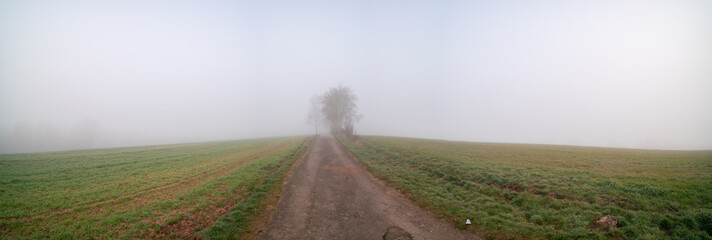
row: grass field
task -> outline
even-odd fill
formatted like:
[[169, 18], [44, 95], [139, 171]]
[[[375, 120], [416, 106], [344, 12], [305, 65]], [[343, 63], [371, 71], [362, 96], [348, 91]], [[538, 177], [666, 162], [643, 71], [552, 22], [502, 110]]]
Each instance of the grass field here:
[[140, 238], [148, 239], [163, 238], [185, 238], [194, 234], [207, 238], [233, 238], [245, 230], [250, 221], [250, 217], [258, 211], [259, 203], [280, 181], [284, 173], [305, 150], [313, 139], [301, 137], [246, 140], [94, 150], [0, 155], [0, 230], [4, 239], [13, 238], [72, 239], [83, 238], [119, 239]]
[[[545, 238], [550, 239], [606, 239], [709, 239], [712, 234], [712, 151], [660, 151], [564, 146], [474, 143], [383, 137], [361, 137], [354, 140], [339, 139], [347, 149], [363, 162], [372, 173], [397, 188], [419, 204], [454, 222], [461, 228], [482, 233], [489, 239]], [[615, 216], [619, 220], [617, 228], [606, 229], [593, 222], [608, 214]], [[463, 225], [466, 219], [471, 219], [474, 225]]]

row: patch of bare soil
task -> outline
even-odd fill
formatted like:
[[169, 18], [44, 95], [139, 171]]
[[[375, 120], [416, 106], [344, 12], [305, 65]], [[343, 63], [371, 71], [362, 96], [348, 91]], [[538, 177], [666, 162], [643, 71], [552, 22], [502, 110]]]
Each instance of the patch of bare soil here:
[[[271, 191], [269, 195], [262, 204], [259, 215], [255, 217], [255, 218], [250, 225], [248, 233], [246, 235], [240, 236], [244, 239], [253, 239], [260, 234], [262, 234], [267, 228], [270, 218], [277, 209], [277, 206], [281, 197], [283, 193], [283, 188], [276, 188]], [[304, 160], [307, 153], [311, 148], [311, 144], [306, 150], [297, 160], [284, 175], [286, 175], [281, 178], [284, 179], [297, 166]]]
[[[315, 140], [302, 161], [296, 164], [289, 173], [283, 185], [283, 194], [277, 205], [277, 209], [271, 217], [266, 229], [257, 235], [256, 239], [384, 239], [387, 235], [396, 239], [480, 239], [471, 233], [459, 230], [445, 220], [436, 218], [433, 214], [418, 207], [397, 191], [384, 185], [381, 181], [377, 180], [330, 135], [322, 135]], [[388, 235], [389, 228], [392, 234]]]
[[[57, 219], [64, 219], [83, 214], [101, 214], [106, 207], [115, 209], [125, 207], [144, 205], [154, 200], [164, 198], [172, 198], [180, 190], [190, 188], [198, 184], [223, 175], [246, 163], [275, 152], [286, 147], [289, 143], [282, 143], [259, 152], [243, 157], [237, 158], [232, 154], [221, 158], [236, 158], [233, 162], [202, 172], [182, 178], [176, 181], [134, 192], [130, 194], [93, 202], [76, 205], [70, 208], [56, 209], [51, 211], [10, 220], [20, 219], [33, 224], [49, 224], [57, 222]], [[226, 213], [230, 206], [234, 205], [237, 198], [242, 195], [235, 193], [235, 198], [229, 199], [221, 204], [219, 199], [215, 199], [215, 204], [207, 207], [214, 209], [207, 211], [200, 211], [175, 223], [166, 224], [165, 220], [170, 213], [166, 213], [156, 219], [147, 219], [143, 221], [153, 222], [169, 229], [151, 229], [145, 234], [151, 239], [165, 237], [165, 232], [172, 232], [185, 237], [190, 236], [196, 228], [209, 226], [214, 220]], [[188, 213], [192, 203], [172, 212]], [[125, 225], [114, 230], [121, 232], [129, 226]], [[219, 205], [227, 207], [214, 207]]]
[[[163, 228], [158, 231], [150, 231], [149, 239], [163, 238], [168, 237], [182, 239], [200, 239], [199, 235], [195, 234], [196, 230], [203, 229], [210, 226], [220, 217], [225, 214], [238, 202], [242, 200], [247, 193], [246, 189], [242, 189], [238, 192], [231, 193], [236, 196], [221, 202], [216, 198], [210, 196], [206, 196], [213, 204], [208, 206], [200, 211], [192, 213], [176, 222], [165, 223], [165, 221], [159, 223]], [[278, 169], [284, 162], [283, 160], [281, 163], [263, 167], [262, 170], [268, 170], [266, 176], [271, 174]], [[188, 213], [193, 208], [193, 204], [189, 204], [178, 210], [183, 213]], [[270, 198], [272, 198], [275, 205], [279, 198], [279, 196], [272, 192], [270, 197], [266, 200], [268, 205]], [[284, 144], [279, 147], [268, 152], [270, 153], [283, 148], [287, 145]], [[165, 216], [160, 219], [165, 220]], [[222, 190], [227, 192], [227, 189]]]
[[[185, 239], [198, 239], [193, 236], [196, 230], [203, 229], [210, 226], [217, 219], [228, 212], [230, 208], [243, 198], [246, 190], [242, 189], [236, 196], [222, 201], [218, 200], [216, 197], [206, 196], [212, 204], [207, 206], [199, 211], [191, 212], [194, 208], [193, 204], [182, 206], [182, 209], [177, 209], [170, 213], [166, 213], [153, 222], [160, 226], [158, 229], [151, 228], [145, 234], [144, 239], [176, 238]], [[188, 215], [175, 221], [167, 222], [169, 215], [178, 213], [182, 213]], [[149, 222], [152, 220], [144, 220]]]

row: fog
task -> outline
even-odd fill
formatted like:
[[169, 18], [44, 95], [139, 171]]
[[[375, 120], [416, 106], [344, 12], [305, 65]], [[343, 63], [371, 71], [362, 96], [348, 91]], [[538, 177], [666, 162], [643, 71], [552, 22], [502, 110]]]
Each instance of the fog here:
[[661, 149], [712, 149], [712, 7], [711, 1], [645, 1], [4, 1], [0, 2], [0, 151], [5, 153], [157, 144], [313, 134], [313, 128], [305, 122], [310, 98], [340, 84], [351, 88], [359, 98], [357, 110], [365, 116], [356, 126], [357, 134], [413, 137], [466, 141], [532, 143]]

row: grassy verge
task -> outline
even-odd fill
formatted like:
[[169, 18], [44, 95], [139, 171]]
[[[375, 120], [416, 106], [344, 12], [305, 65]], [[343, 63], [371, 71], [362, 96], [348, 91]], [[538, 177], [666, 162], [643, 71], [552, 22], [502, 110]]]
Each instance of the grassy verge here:
[[[451, 220], [460, 228], [486, 233], [487, 238], [503, 239], [518, 238], [577, 239], [581, 238], [592, 239], [618, 238], [623, 239], [709, 239], [712, 234], [712, 151], [661, 151], [537, 145], [470, 143], [383, 137], [361, 137], [355, 140], [340, 139], [347, 149], [362, 161], [372, 173], [398, 188], [417, 203]], [[616, 228], [602, 229], [595, 221], [609, 213], [619, 220]], [[464, 219], [472, 219], [473, 225], [464, 225]]]
[[273, 189], [280, 186], [285, 173], [297, 159], [299, 159], [313, 140], [313, 138], [309, 138], [302, 141], [299, 147], [290, 152], [285, 152], [271, 157], [263, 162], [269, 165], [263, 166], [257, 166], [245, 168], [246, 171], [245, 176], [250, 172], [255, 172], [254, 176], [256, 180], [248, 188], [248, 192], [245, 198], [240, 201], [232, 208], [230, 212], [222, 216], [212, 226], [199, 233], [204, 239], [239, 239], [241, 235], [247, 233], [249, 225], [253, 218], [259, 213], [261, 204]]
[[130, 239], [135, 238], [166, 239], [185, 238], [207, 229], [215, 220], [246, 199], [284, 157], [302, 148], [305, 137], [292, 137], [219, 142], [65, 152], [0, 155], [0, 233], [2, 239], [84, 239], [88, 238], [109, 239]]

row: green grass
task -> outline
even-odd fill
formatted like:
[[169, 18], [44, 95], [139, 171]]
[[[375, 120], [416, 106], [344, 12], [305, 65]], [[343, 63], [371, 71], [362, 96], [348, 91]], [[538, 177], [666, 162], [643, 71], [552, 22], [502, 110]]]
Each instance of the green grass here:
[[[283, 173], [303, 152], [312, 138], [301, 137], [246, 140], [79, 151], [0, 155], [0, 234], [3, 239], [12, 238], [74, 239], [79, 238], [121, 239], [138, 238], [181, 238], [210, 229], [212, 223], [233, 209], [261, 199], [257, 195]], [[243, 216], [243, 222], [249, 222], [249, 216]]]
[[[403, 192], [417, 203], [454, 222], [458, 227], [485, 234], [487, 238], [605, 239], [609, 238], [632, 239], [711, 239], [712, 233], [712, 151], [663, 151], [541, 145], [473, 143], [385, 137], [361, 137], [355, 140], [339, 140], [376, 175]], [[608, 230], [597, 229], [593, 221], [608, 214], [615, 216], [619, 222], [618, 227]], [[465, 219], [473, 220], [473, 225], [464, 225]]]
[[210, 227], [202, 231], [200, 235], [206, 239], [238, 239], [241, 234], [246, 233], [252, 218], [259, 213], [261, 204], [272, 190], [280, 186], [285, 173], [291, 166], [306, 150], [313, 140], [310, 138], [302, 144], [295, 150], [290, 153], [272, 158], [271, 163], [265, 167], [261, 167], [263, 170], [268, 169], [267, 174], [260, 174], [258, 169], [245, 168], [246, 173], [242, 176], [249, 176], [249, 172], [255, 171], [255, 177], [263, 176], [260, 180], [248, 188], [248, 193], [245, 198], [234, 206], [230, 212], [221, 217]]

